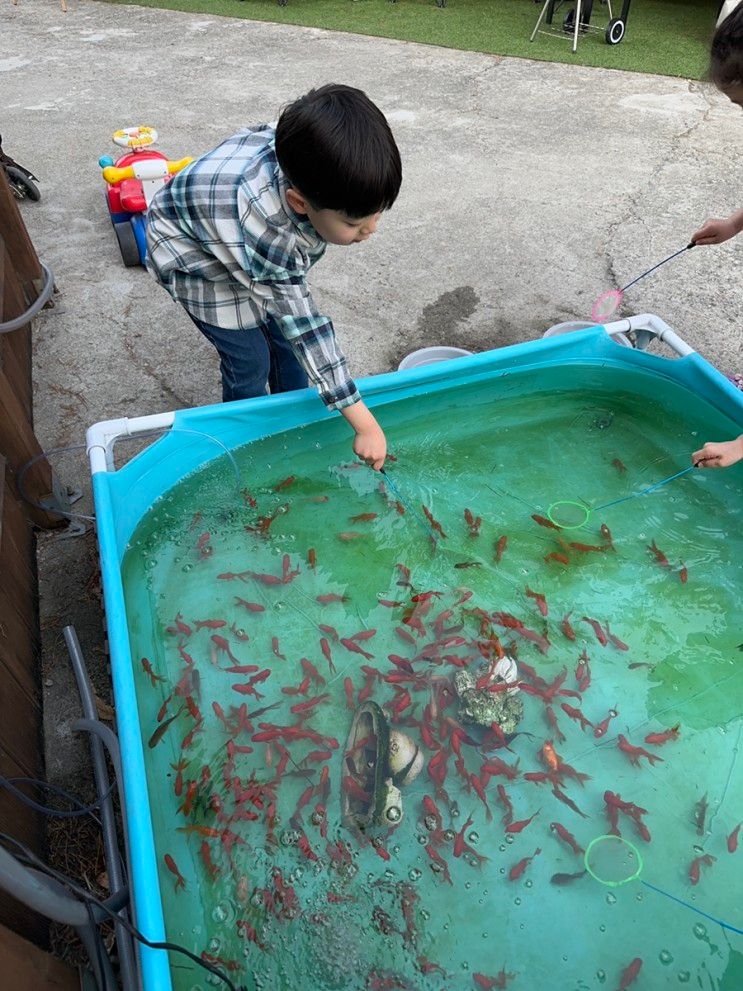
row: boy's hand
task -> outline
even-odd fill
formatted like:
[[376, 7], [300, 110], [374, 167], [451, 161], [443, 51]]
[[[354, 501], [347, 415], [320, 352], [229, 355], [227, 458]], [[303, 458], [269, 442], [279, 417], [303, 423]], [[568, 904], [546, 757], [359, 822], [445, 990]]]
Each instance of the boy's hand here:
[[353, 449], [356, 455], [375, 470], [380, 470], [383, 466], [385, 461], [387, 448], [385, 435], [376, 422], [372, 428], [357, 433], [354, 440]]
[[734, 440], [723, 442], [706, 442], [701, 450], [695, 452], [692, 456], [692, 463], [695, 467], [708, 468], [722, 468], [730, 466], [743, 459], [743, 434]]
[[697, 232], [692, 235], [691, 242], [696, 245], [709, 245], [722, 243], [737, 235], [740, 231], [740, 227], [732, 217], [725, 219], [713, 219], [707, 220], [704, 224]]
[[379, 470], [384, 466], [387, 450], [386, 439], [384, 433], [376, 420], [363, 402], [358, 402], [340, 410], [355, 432], [353, 447], [354, 452], [358, 457], [375, 470]]

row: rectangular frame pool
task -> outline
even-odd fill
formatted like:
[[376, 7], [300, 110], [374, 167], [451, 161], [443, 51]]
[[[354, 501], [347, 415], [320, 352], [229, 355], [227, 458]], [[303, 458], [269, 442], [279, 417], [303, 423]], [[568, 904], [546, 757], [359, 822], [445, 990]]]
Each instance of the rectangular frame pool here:
[[[121, 569], [126, 544], [141, 519], [159, 497], [196, 469], [230, 449], [284, 430], [330, 418], [312, 389], [287, 394], [136, 418], [106, 421], [91, 426], [86, 437], [91, 467], [118, 732], [120, 738], [133, 912], [139, 929], [153, 941], [166, 939], [146, 781], [142, 737], [134, 681]], [[642, 315], [608, 325], [518, 345], [403, 372], [390, 373], [359, 380], [360, 391], [371, 409], [408, 398], [509, 376], [514, 370], [533, 372], [554, 364], [620, 368], [672, 382], [703, 399], [743, 430], [743, 394], [656, 316]], [[143, 948], [140, 955], [142, 985], [145, 991], [168, 991], [172, 987], [167, 953]], [[163, 435], [119, 469], [114, 466], [114, 444], [123, 437], [137, 437], [163, 431]], [[618, 345], [610, 335], [633, 330], [641, 347], [653, 339], [665, 342], [675, 353], [673, 359]]]

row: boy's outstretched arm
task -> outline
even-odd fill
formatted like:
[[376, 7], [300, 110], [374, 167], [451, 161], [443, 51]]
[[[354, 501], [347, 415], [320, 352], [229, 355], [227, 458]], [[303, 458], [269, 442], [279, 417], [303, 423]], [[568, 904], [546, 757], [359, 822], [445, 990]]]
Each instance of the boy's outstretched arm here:
[[725, 219], [710, 219], [705, 222], [702, 227], [692, 235], [691, 242], [696, 245], [707, 245], [723, 243], [743, 231], [743, 208]]
[[702, 449], [694, 452], [692, 456], [692, 462], [695, 467], [706, 468], [713, 468], [728, 467], [743, 460], [743, 434], [734, 440], [723, 442], [706, 442]]

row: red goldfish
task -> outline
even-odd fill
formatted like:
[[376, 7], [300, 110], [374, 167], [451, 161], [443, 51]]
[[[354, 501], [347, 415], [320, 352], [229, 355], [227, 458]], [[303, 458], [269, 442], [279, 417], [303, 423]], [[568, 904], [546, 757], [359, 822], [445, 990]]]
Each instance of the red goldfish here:
[[514, 881], [521, 877], [528, 866], [535, 857], [541, 853], [541, 849], [537, 847], [533, 855], [529, 857], [524, 857], [513, 866], [511, 868], [509, 872], [509, 880]]

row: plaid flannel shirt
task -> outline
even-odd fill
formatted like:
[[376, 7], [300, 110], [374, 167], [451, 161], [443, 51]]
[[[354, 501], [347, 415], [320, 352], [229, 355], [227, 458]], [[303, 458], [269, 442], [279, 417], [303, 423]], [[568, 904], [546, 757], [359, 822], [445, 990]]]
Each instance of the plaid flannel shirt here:
[[337, 343], [331, 321], [318, 313], [305, 281], [307, 271], [324, 254], [326, 243], [309, 223], [292, 212], [286, 201], [287, 180], [275, 159], [275, 126], [262, 124], [239, 131], [179, 173], [155, 195], [147, 215], [147, 267], [161, 285], [197, 319], [220, 328], [237, 330], [257, 327], [270, 317], [277, 321], [312, 383], [317, 385], [323, 402], [331, 409], [340, 409], [361, 399]]

